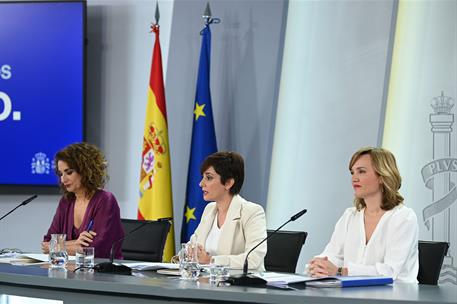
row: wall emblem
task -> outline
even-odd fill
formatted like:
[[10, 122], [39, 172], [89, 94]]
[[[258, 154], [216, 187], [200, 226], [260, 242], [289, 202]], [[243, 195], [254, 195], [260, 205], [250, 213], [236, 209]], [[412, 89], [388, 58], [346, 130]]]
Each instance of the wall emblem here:
[[50, 169], [51, 167], [49, 159], [45, 153], [39, 152], [32, 157], [31, 168], [31, 173], [33, 174], [37, 174], [41, 175], [44, 174], [48, 174], [50, 173]]
[[437, 241], [445, 241], [451, 244], [447, 255], [445, 258], [440, 276], [439, 283], [451, 283], [457, 285], [457, 268], [454, 264], [455, 256], [455, 244], [451, 242], [457, 238], [455, 230], [451, 229], [451, 226], [455, 227], [456, 218], [451, 217], [452, 212], [451, 208], [456, 208], [457, 196], [457, 164], [456, 151], [452, 151], [451, 141], [456, 138], [452, 126], [454, 122], [454, 116], [451, 112], [454, 106], [453, 99], [447, 96], [442, 92], [440, 96], [433, 98], [431, 104], [433, 111], [429, 117], [429, 121], [432, 127], [431, 130], [433, 134], [433, 160], [424, 166], [421, 171], [423, 180], [426, 187], [432, 191], [432, 202], [423, 209], [423, 217], [424, 223], [432, 235], [432, 240]]

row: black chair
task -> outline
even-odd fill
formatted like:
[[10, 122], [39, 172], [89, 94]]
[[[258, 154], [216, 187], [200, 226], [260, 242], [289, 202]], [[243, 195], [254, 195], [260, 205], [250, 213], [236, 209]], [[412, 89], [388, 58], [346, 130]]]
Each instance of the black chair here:
[[[264, 260], [265, 267], [267, 271], [282, 272], [295, 273], [296, 267], [301, 250], [302, 247], [305, 242], [307, 236], [307, 232], [295, 231], [279, 231], [267, 240], [267, 253]], [[271, 235], [274, 230], [267, 230], [267, 234]]]
[[[163, 253], [168, 232], [169, 232], [171, 224], [169, 221], [152, 221], [125, 238], [122, 244], [122, 253], [125, 260], [132, 260], [156, 262], [162, 262], [163, 257]], [[125, 234], [126, 235], [133, 230], [145, 223], [141, 220], [125, 219], [121, 219]]]
[[449, 243], [445, 242], [423, 241], [419, 241], [418, 245], [419, 257], [419, 270], [417, 279], [418, 279], [419, 284], [437, 285], [440, 273], [444, 258], [447, 253], [449, 247]]

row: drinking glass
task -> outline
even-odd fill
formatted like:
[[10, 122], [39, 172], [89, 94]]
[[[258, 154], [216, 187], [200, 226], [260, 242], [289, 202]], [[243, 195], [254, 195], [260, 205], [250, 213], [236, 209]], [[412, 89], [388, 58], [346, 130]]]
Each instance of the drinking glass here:
[[180, 270], [181, 279], [188, 280], [197, 280], [200, 273], [200, 269], [197, 256], [197, 244], [193, 242], [183, 243], [181, 246], [181, 251], [179, 252]]
[[52, 268], [65, 268], [68, 258], [68, 256], [65, 245], [66, 238], [66, 234], [51, 234], [51, 239], [49, 245], [49, 261], [51, 265]]
[[213, 256], [210, 261], [209, 276], [209, 283], [212, 285], [217, 285], [219, 282], [224, 281], [228, 279], [230, 275], [230, 269], [228, 265], [224, 265], [219, 263], [215, 263], [217, 262]]
[[94, 266], [94, 247], [83, 247], [78, 249], [77, 248], [75, 255], [75, 260], [76, 268], [79, 268], [84, 271], [85, 270], [92, 270]]

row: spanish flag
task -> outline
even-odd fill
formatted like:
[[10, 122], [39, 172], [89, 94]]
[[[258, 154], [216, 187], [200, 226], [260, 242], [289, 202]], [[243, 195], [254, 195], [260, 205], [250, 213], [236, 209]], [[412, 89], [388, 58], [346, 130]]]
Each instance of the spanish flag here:
[[[138, 219], [145, 220], [154, 220], [167, 217], [173, 217], [171, 177], [170, 160], [166, 107], [163, 80], [161, 50], [159, 38], [159, 24], [154, 24], [151, 29], [155, 34], [155, 41], [150, 76], [144, 131], [140, 181], [140, 197], [138, 211]], [[163, 261], [168, 262], [174, 254], [174, 230], [172, 225], [166, 241], [163, 257]]]

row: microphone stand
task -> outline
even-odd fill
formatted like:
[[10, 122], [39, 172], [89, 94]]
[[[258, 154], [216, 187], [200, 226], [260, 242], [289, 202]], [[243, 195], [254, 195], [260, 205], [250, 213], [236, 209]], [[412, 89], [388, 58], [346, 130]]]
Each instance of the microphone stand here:
[[118, 265], [114, 264], [114, 259], [115, 249], [116, 245], [122, 241], [133, 233], [150, 223], [155, 222], [171, 221], [173, 219], [170, 217], [166, 218], [161, 218], [155, 221], [145, 221], [141, 225], [130, 231], [120, 239], [114, 242], [113, 243], [110, 250], [110, 258], [109, 262], [105, 262], [99, 263], [94, 266], [94, 271], [102, 273], [107, 273], [127, 275], [131, 275], [132, 269], [124, 265]]
[[37, 198], [37, 196], [36, 194], [34, 195], [29, 198], [25, 200], [13, 209], [4, 215], [0, 218], [0, 221], [7, 216], [13, 212], [20, 207], [23, 206], [27, 205], [27, 204], [36, 198]]
[[230, 276], [230, 278], [226, 281], [233, 285], [243, 286], [254, 285], [265, 284], [265, 280], [252, 275], [248, 274], [248, 257], [250, 253], [267, 240], [278, 232], [282, 228], [287, 224], [292, 221], [294, 221], [301, 217], [301, 216], [307, 212], [307, 209], [303, 209], [303, 210], [294, 215], [287, 221], [265, 238], [248, 252], [245, 259], [243, 267], [243, 272], [242, 274]]

